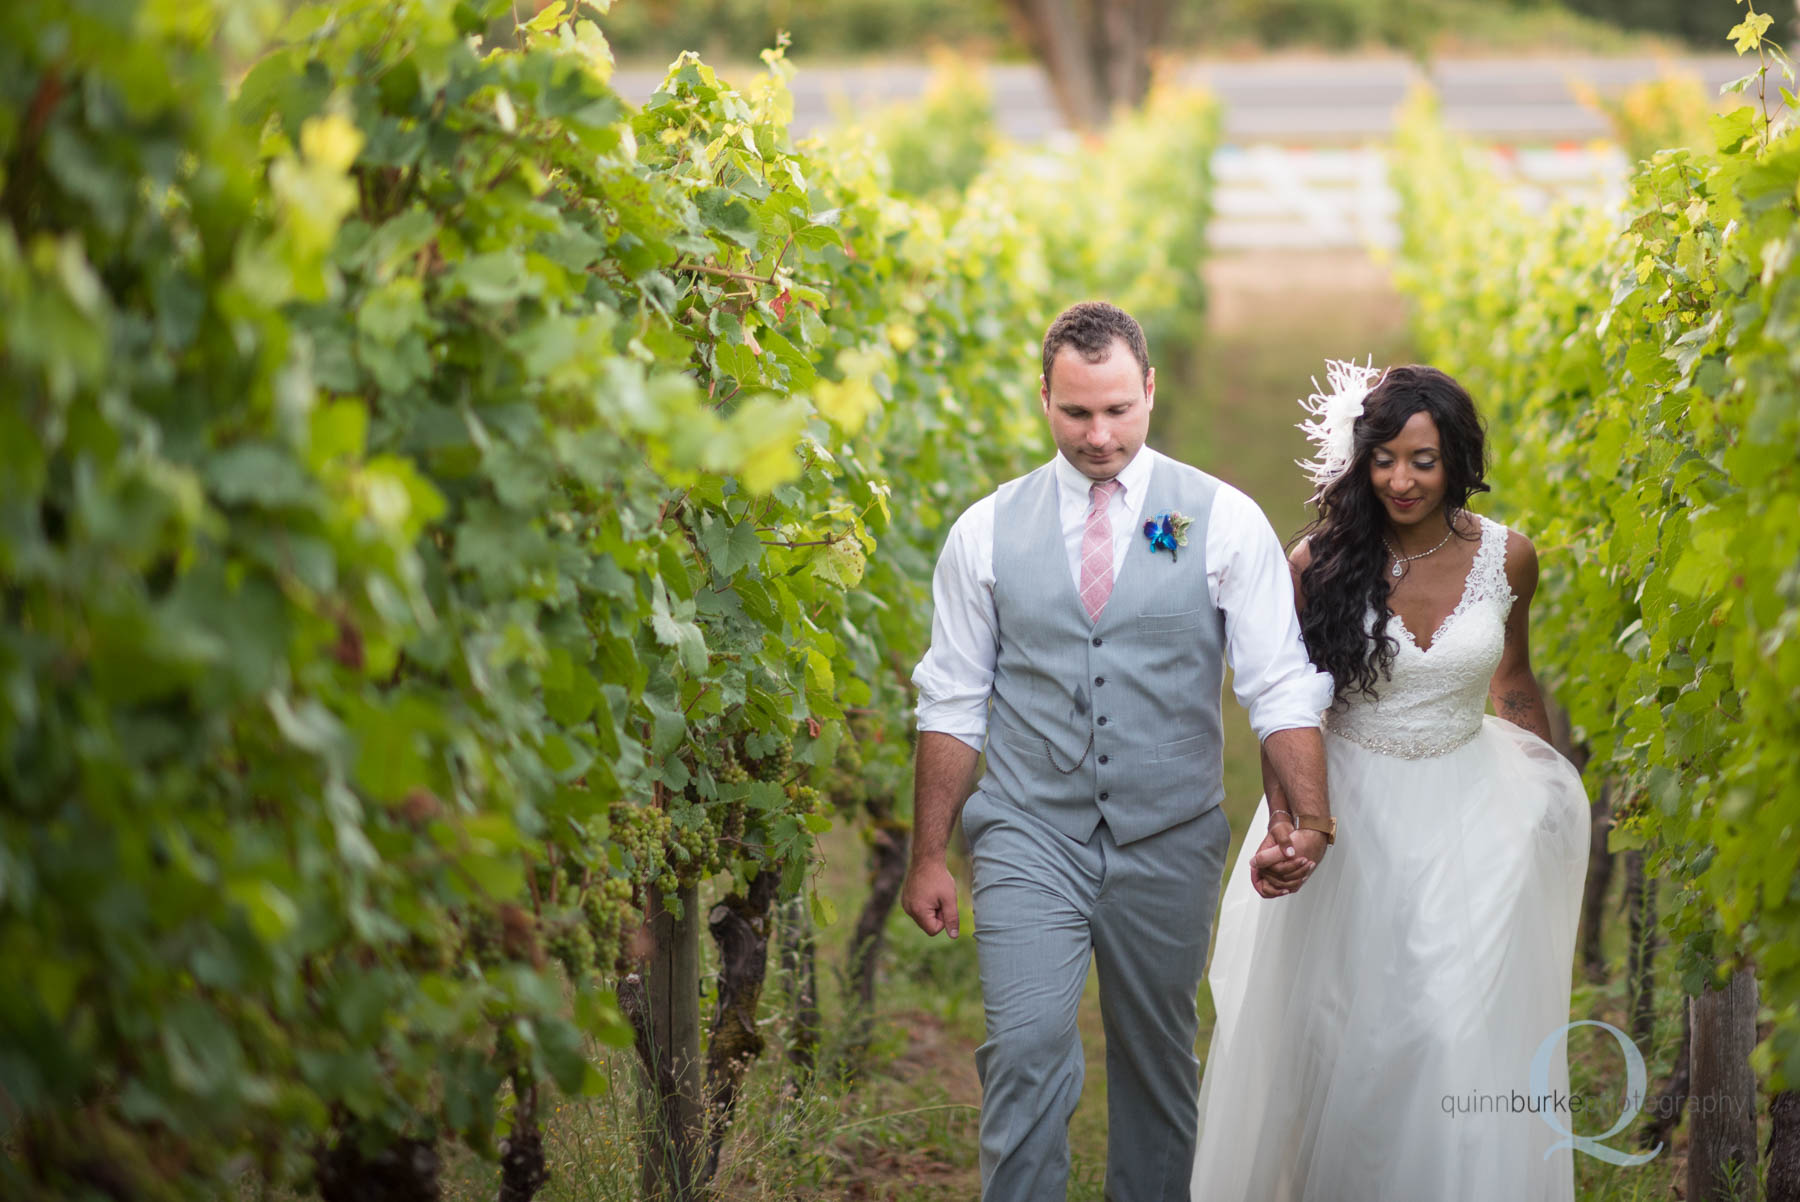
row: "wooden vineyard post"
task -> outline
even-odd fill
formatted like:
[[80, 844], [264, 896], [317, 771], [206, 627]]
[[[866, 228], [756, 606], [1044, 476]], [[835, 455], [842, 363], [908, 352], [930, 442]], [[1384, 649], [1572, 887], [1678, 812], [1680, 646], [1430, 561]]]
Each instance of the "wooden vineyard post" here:
[[1686, 1198], [1693, 1202], [1752, 1202], [1757, 1193], [1757, 1084], [1748, 1059], [1756, 1043], [1757, 985], [1751, 969], [1739, 968], [1723, 989], [1709, 990], [1689, 1002], [1692, 1019], [1690, 1054], [1691, 1078], [1689, 1152]]
[[1607, 844], [1612, 824], [1610, 781], [1602, 781], [1590, 806], [1590, 852], [1580, 922], [1579, 958], [1584, 976], [1591, 981], [1605, 981], [1606, 971], [1601, 946], [1602, 922], [1608, 890], [1613, 878], [1614, 857]]
[[792, 1067], [791, 1089], [797, 1094], [803, 1092], [815, 1072], [822, 1025], [818, 999], [816, 938], [806, 896], [799, 895], [785, 901], [780, 908], [779, 939], [781, 969], [789, 1012], [787, 1057]]
[[1628, 933], [1627, 976], [1631, 1008], [1630, 1025], [1632, 1038], [1641, 1048], [1650, 1046], [1654, 1033], [1655, 1018], [1654, 995], [1654, 966], [1657, 948], [1656, 916], [1657, 908], [1657, 881], [1646, 871], [1644, 850], [1635, 848], [1625, 854], [1625, 891], [1628, 910]]
[[1767, 1202], [1800, 1202], [1800, 1091], [1785, 1090], [1772, 1097], [1770, 1107], [1771, 1129], [1766, 1150], [1766, 1166]]
[[697, 885], [688, 884], [676, 893], [678, 916], [658, 888], [649, 888], [648, 929], [652, 945], [642, 972], [629, 974], [619, 990], [621, 1006], [635, 1031], [641, 1083], [640, 1109], [643, 1122], [642, 1195], [657, 1202], [696, 1202], [701, 1192], [700, 1168], [705, 1154], [703, 1064], [700, 1053], [699, 932], [703, 916], [699, 914]]

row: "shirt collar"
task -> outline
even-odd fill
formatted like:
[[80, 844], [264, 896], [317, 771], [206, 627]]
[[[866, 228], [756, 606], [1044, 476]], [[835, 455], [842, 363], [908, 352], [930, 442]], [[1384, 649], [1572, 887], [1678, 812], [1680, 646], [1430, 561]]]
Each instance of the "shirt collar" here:
[[[1125, 495], [1132, 503], [1141, 500], [1153, 469], [1156, 452], [1145, 444], [1132, 459], [1115, 477], [1124, 488]], [[1086, 501], [1094, 482], [1058, 452], [1053, 461], [1053, 468], [1060, 488]]]

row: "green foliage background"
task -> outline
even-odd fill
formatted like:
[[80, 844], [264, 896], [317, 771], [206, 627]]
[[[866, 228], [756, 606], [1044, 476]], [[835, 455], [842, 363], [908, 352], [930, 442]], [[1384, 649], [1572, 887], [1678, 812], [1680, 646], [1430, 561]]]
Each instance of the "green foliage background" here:
[[[1625, 799], [1613, 845], [1647, 844], [1653, 871], [1677, 887], [1678, 905], [1666, 921], [1683, 950], [1683, 983], [1690, 993], [1705, 989], [1742, 956], [1753, 961], [1776, 1025], [1757, 1055], [1758, 1073], [1800, 1083], [1800, 664], [1800, 214], [1800, 132], [1770, 128], [1759, 105], [1710, 118], [1710, 146], [1658, 150], [1638, 165], [1622, 212], [1577, 205], [1541, 217], [1524, 211], [1466, 144], [1447, 132], [1430, 97], [1416, 97], [1403, 120], [1394, 178], [1407, 217], [1399, 276], [1415, 302], [1415, 331], [1427, 359], [1460, 377], [1497, 429], [1496, 503], [1537, 541], [1544, 569], [1533, 632], [1545, 674], [1592, 752], [1590, 779], [1617, 778]], [[1658, 125], [1678, 129], [1693, 118], [1668, 115]]]
[[1716, 45], [1718, 31], [1736, 23], [1742, 11], [1736, 0], [1562, 0], [1563, 4], [1575, 12], [1630, 29], [1639, 29], [1671, 34], [1693, 44], [1710, 48]]
[[[740, 89], [685, 56], [642, 111], [617, 97], [602, 29], [556, 2], [514, 31], [508, 5], [430, 0], [304, 4], [27, 0], [0, 13], [0, 797], [0, 1082], [12, 1126], [0, 1193], [61, 1192], [117, 1176], [147, 1196], [188, 1197], [244, 1170], [292, 1181], [331, 1143], [453, 1138], [490, 1155], [536, 1088], [597, 1089], [584, 1041], [629, 1038], [609, 987], [636, 954], [628, 937], [657, 889], [780, 872], [787, 895], [806, 889], [813, 838], [833, 820], [815, 788], [847, 763], [892, 785], [907, 758], [908, 671], [923, 647], [936, 542], [962, 506], [1048, 452], [1035, 409], [1036, 340], [1058, 306], [1104, 294], [1158, 322], [1200, 300], [1198, 272], [1215, 114], [1205, 99], [1162, 92], [1105, 145], [1061, 153], [1010, 151], [934, 201], [899, 196], [873, 133], [797, 148], [780, 54]], [[1142, 230], [1172, 194], [1185, 204], [1155, 267], [1093, 254], [1063, 224]], [[1157, 192], [1124, 164], [1147, 154], [1161, 166]], [[858, 754], [842, 752], [853, 710]]]

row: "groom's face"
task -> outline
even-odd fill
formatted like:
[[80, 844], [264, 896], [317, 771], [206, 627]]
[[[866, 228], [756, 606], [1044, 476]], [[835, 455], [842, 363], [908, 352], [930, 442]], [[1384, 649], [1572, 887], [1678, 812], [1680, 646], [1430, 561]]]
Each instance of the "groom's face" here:
[[1090, 362], [1072, 346], [1063, 346], [1054, 358], [1050, 377], [1041, 382], [1041, 396], [1054, 441], [1062, 455], [1092, 480], [1110, 480], [1134, 458], [1144, 442], [1154, 401], [1154, 369], [1144, 374], [1125, 342], [1115, 339], [1110, 354], [1096, 362]]

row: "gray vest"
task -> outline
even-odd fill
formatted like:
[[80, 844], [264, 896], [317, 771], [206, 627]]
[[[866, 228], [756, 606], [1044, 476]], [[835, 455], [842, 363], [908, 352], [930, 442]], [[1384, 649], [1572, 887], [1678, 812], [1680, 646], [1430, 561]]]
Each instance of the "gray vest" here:
[[[1070, 573], [1059, 517], [1056, 476], [1049, 464], [997, 490], [993, 566], [999, 644], [981, 789], [1000, 801], [1029, 808], [1062, 833], [1085, 843], [1103, 817], [1119, 844], [1140, 839], [1202, 814], [1223, 800], [1220, 700], [1224, 659], [1223, 616], [1208, 597], [1204, 536], [1218, 480], [1166, 457], [1158, 456], [1109, 601], [1096, 622], [1090, 622]], [[1187, 543], [1176, 556], [1152, 550], [1141, 525], [1167, 511], [1193, 518]]]

